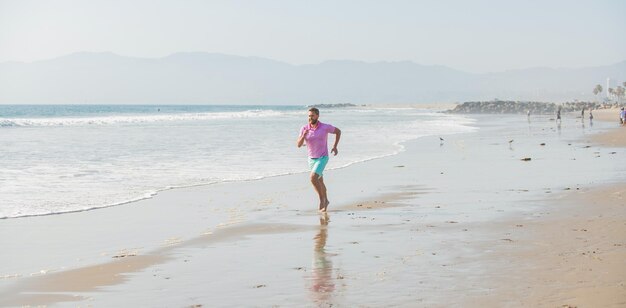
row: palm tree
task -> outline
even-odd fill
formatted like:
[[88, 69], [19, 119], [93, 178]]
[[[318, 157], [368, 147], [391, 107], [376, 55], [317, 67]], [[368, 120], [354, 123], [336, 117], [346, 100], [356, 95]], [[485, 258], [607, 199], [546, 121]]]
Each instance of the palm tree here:
[[617, 97], [619, 103], [620, 101], [621, 103], [621, 97], [622, 99], [625, 95], [625, 88], [621, 86], [618, 86], [614, 92]]
[[602, 93], [603, 88], [602, 87], [599, 83], [598, 86], [597, 84], [593, 90], [593, 94], [596, 96], [601, 93]]

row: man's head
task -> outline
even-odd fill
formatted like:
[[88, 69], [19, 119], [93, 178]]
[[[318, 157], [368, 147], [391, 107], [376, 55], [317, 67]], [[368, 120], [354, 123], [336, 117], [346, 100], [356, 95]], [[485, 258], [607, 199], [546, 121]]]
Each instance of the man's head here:
[[317, 124], [319, 116], [319, 109], [318, 109], [314, 107], [308, 110], [308, 115], [309, 123], [314, 125]]

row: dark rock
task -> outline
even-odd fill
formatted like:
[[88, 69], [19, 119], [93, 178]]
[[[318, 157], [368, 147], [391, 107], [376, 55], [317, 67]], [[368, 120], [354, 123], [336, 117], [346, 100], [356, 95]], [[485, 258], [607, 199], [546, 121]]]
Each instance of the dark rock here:
[[530, 112], [530, 115], [537, 114], [555, 114], [560, 107], [562, 113], [575, 111], [579, 112], [584, 108], [585, 110], [594, 109], [603, 109], [617, 107], [617, 104], [613, 104], [589, 102], [568, 102], [561, 104], [541, 102], [511, 101], [496, 100], [492, 101], [465, 102], [452, 109], [445, 112], [450, 113], [475, 114], [487, 113], [485, 114], [526, 114]]

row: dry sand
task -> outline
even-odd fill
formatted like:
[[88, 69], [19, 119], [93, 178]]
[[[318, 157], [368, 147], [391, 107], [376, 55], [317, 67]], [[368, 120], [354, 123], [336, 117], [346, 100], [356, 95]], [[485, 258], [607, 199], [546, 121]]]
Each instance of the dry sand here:
[[609, 186], [574, 192], [556, 203], [554, 210], [562, 213], [551, 218], [524, 226], [533, 229], [538, 236], [526, 244], [536, 248], [528, 254], [528, 258], [535, 256], [541, 256], [540, 260], [528, 274], [531, 282], [542, 287], [530, 292], [526, 299], [529, 304], [539, 303], [556, 305], [564, 303], [579, 307], [626, 307], [626, 184], [618, 184]]
[[615, 124], [616, 128], [606, 132], [592, 136], [592, 141], [595, 143], [611, 147], [622, 147], [626, 146], [626, 126], [619, 124], [619, 116], [620, 110], [617, 108], [613, 109], [607, 109], [594, 111], [594, 119], [602, 121], [606, 121]]
[[[1, 259], [5, 267], [0, 275], [0, 306], [67, 304], [71, 306], [297, 306], [318, 307], [341, 306], [466, 307], [626, 307], [626, 210], [623, 198], [626, 191], [621, 164], [624, 156], [617, 144], [588, 145], [589, 131], [593, 140], [623, 128], [599, 123], [592, 128], [578, 125], [577, 120], [565, 118], [563, 125], [555, 126], [548, 118], [534, 117], [532, 122], [511, 117], [499, 121], [480, 115], [477, 121], [487, 123], [479, 133], [447, 136], [443, 145], [436, 137], [406, 144], [407, 150], [399, 155], [328, 172], [327, 183], [332, 202], [329, 214], [320, 216], [307, 200], [316, 200], [303, 174], [248, 182], [169, 191], [137, 204], [81, 213], [0, 222], [1, 245], [12, 249], [10, 256], [36, 256], [23, 265], [16, 259]], [[45, 259], [72, 260], [75, 254], [98, 255], [103, 249], [110, 253], [84, 261], [70, 261], [67, 267], [50, 266]], [[72, 250], [80, 235], [93, 234], [89, 239], [102, 246]], [[11, 240], [6, 234], [16, 235], [46, 229], [35, 238]], [[62, 235], [64, 239], [57, 248], [44, 245]], [[55, 269], [45, 274], [26, 274], [43, 267]], [[207, 221], [222, 214], [226, 219], [216, 225]], [[70, 233], [57, 229], [60, 224], [73, 226]], [[153, 244], [154, 240], [168, 235], [166, 243]], [[138, 249], [127, 248], [136, 244], [132, 237], [144, 244]], [[110, 223], [121, 216], [125, 218], [123, 225]]]

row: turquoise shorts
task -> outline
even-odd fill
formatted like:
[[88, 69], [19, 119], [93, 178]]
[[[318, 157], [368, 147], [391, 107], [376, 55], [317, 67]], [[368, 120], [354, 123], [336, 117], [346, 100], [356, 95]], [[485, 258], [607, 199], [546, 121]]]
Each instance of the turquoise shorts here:
[[323, 156], [319, 158], [310, 158], [308, 159], [309, 165], [311, 172], [313, 172], [319, 175], [319, 178], [323, 176], [324, 167], [325, 168], [329, 160], [329, 156]]

